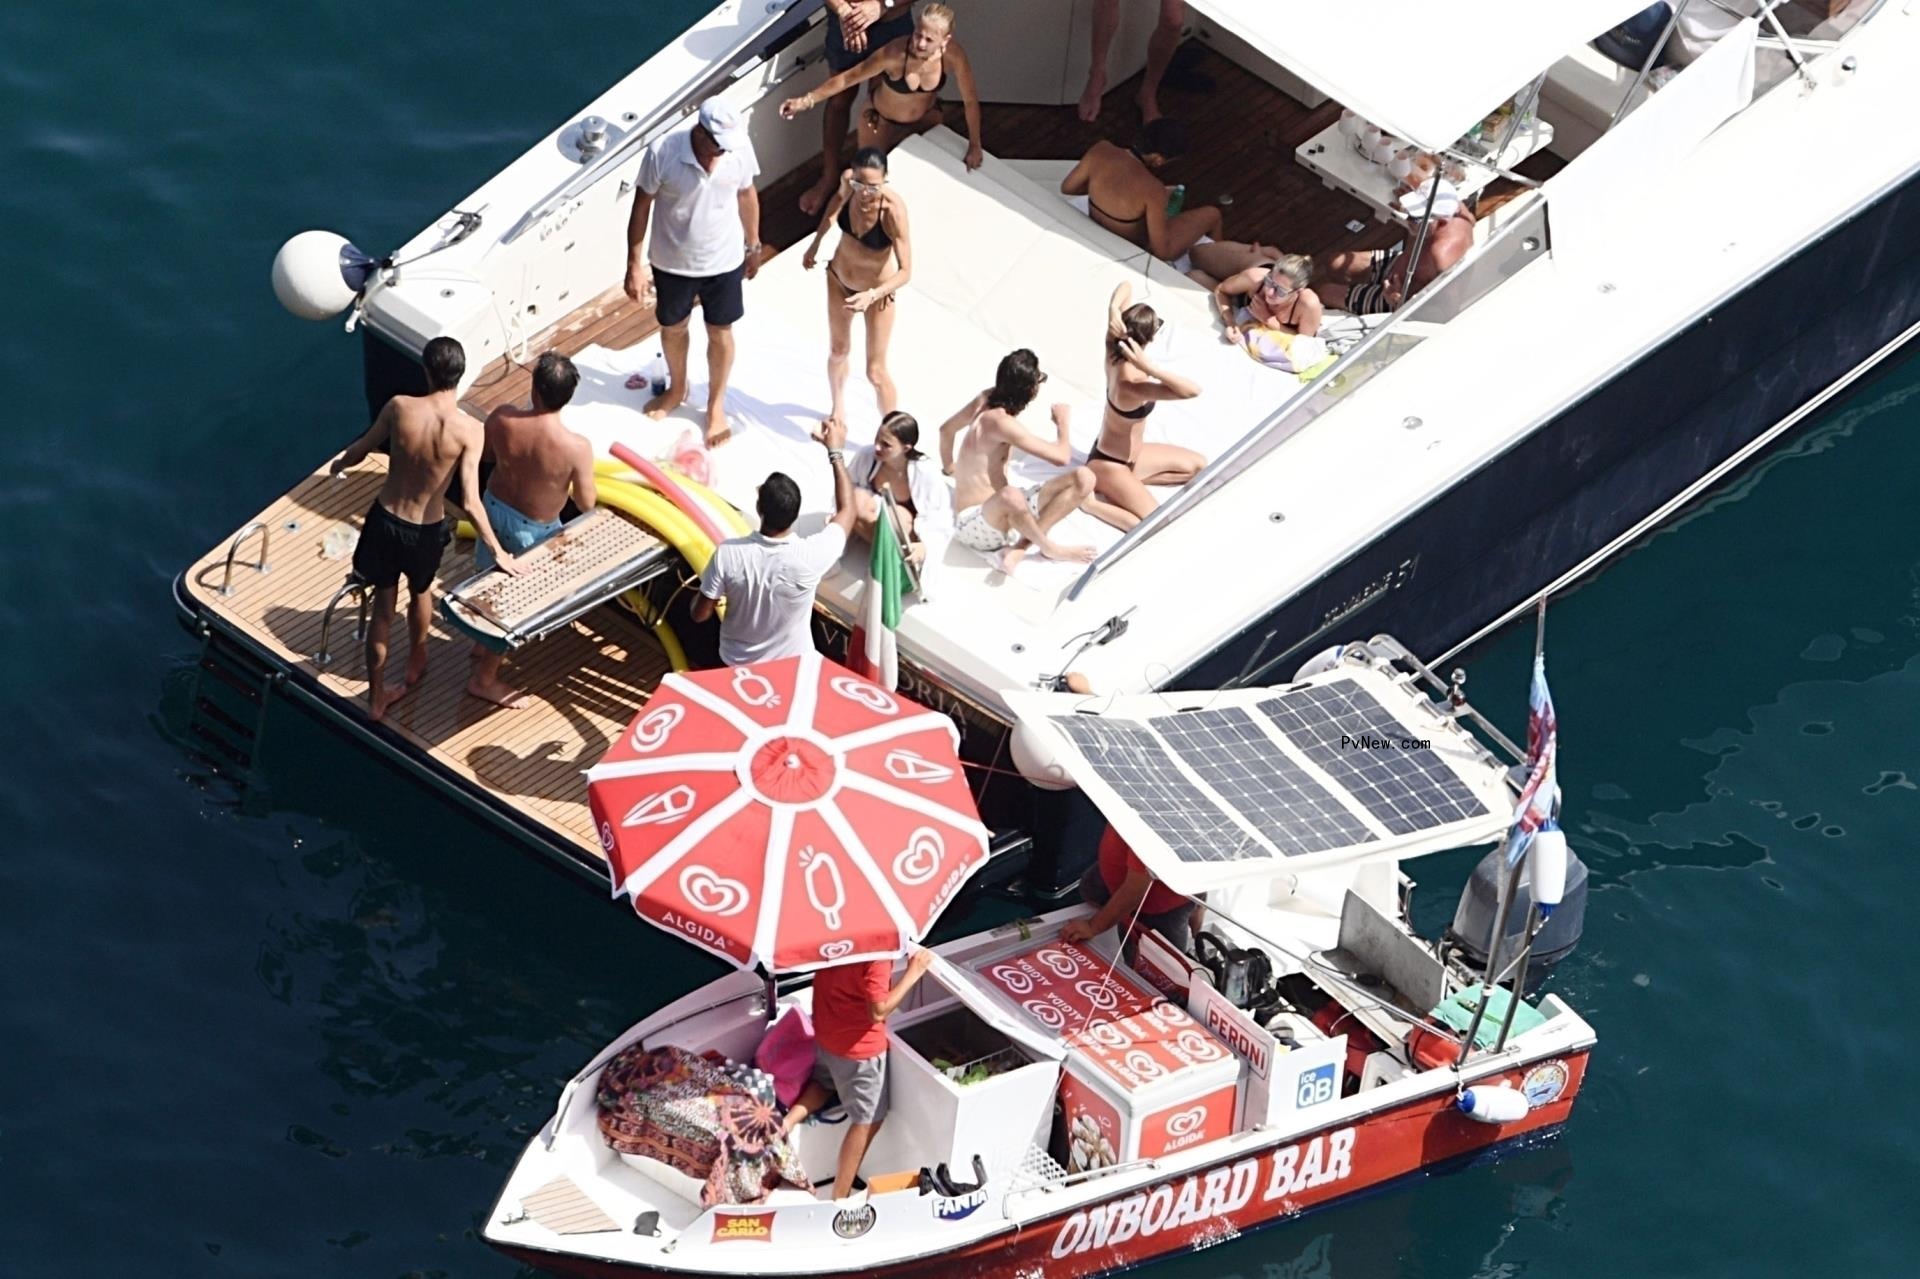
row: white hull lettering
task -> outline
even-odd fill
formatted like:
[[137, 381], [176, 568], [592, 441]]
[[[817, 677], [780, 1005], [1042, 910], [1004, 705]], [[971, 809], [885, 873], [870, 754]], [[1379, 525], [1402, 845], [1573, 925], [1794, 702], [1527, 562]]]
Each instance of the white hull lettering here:
[[1265, 1155], [1191, 1175], [1072, 1213], [1062, 1224], [1050, 1250], [1055, 1259], [1116, 1246], [1176, 1228], [1195, 1225], [1239, 1211], [1252, 1202], [1262, 1182], [1262, 1164], [1269, 1165], [1261, 1200], [1269, 1202], [1348, 1178], [1356, 1129], [1346, 1128]]

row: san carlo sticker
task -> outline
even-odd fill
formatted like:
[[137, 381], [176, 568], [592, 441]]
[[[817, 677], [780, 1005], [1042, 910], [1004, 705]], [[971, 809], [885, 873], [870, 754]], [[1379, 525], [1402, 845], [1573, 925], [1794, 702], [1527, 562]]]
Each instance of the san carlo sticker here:
[[1532, 1108], [1548, 1105], [1560, 1098], [1569, 1082], [1570, 1073], [1565, 1063], [1557, 1059], [1536, 1065], [1524, 1076], [1521, 1086], [1521, 1091]]
[[863, 1236], [871, 1230], [877, 1219], [877, 1210], [871, 1203], [859, 1207], [842, 1210], [835, 1215], [832, 1224], [833, 1233], [843, 1239], [853, 1239]]
[[773, 1215], [769, 1213], [731, 1214], [715, 1212], [713, 1219], [712, 1243], [746, 1241], [771, 1242]]

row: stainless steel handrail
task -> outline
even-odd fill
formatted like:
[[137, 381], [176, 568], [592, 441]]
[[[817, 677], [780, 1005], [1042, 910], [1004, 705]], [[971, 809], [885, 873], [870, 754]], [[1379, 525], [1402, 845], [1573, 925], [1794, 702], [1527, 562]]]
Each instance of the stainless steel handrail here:
[[314, 656], [315, 665], [323, 669], [331, 663], [332, 657], [329, 647], [330, 630], [335, 611], [341, 599], [350, 592], [358, 591], [359, 595], [356, 627], [353, 639], [364, 640], [367, 631], [372, 584], [354, 575], [350, 575], [335, 593], [324, 611], [318, 652]]
[[232, 581], [236, 558], [240, 548], [251, 534], [257, 531], [261, 536], [262, 547], [259, 561], [245, 565], [263, 574], [270, 572], [270, 565], [268, 561], [270, 534], [269, 528], [265, 521], [255, 520], [236, 533], [231, 541], [226, 558], [223, 582], [218, 593], [223, 597], [230, 597], [233, 592]]

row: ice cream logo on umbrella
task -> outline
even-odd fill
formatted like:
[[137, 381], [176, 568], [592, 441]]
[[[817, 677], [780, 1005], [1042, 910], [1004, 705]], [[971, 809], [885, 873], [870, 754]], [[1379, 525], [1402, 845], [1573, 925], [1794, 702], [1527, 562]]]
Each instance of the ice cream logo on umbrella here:
[[630, 735], [630, 745], [635, 752], [644, 753], [652, 752], [665, 744], [673, 730], [684, 718], [685, 706], [677, 703], [661, 707], [637, 719]]
[[1062, 979], [1071, 979], [1081, 971], [1081, 965], [1078, 959], [1062, 950], [1050, 947], [1036, 951], [1034, 958]]
[[847, 939], [841, 939], [820, 945], [819, 952], [823, 959], [829, 962], [837, 961], [852, 953], [855, 947], [855, 943]]
[[732, 687], [734, 695], [744, 704], [755, 707], [777, 707], [782, 702], [774, 685], [764, 677], [749, 667], [738, 667], [733, 670]]
[[1203, 1103], [1178, 1112], [1169, 1117], [1166, 1122], [1166, 1129], [1169, 1136], [1177, 1139], [1188, 1137], [1199, 1131], [1205, 1124], [1209, 1112]]
[[1087, 980], [1077, 983], [1075, 989], [1090, 1006], [1101, 1011], [1111, 1011], [1118, 1006], [1118, 997], [1112, 985], [1106, 981]]
[[611, 857], [616, 847], [616, 838], [611, 824], [603, 820], [598, 825], [598, 835], [604, 851]]
[[849, 676], [838, 676], [831, 680], [829, 686], [835, 693], [878, 714], [893, 716], [899, 712], [899, 704], [895, 698], [877, 686]]
[[993, 980], [1010, 993], [1017, 996], [1030, 993], [1034, 987], [1034, 982], [1031, 976], [1016, 966], [1004, 963], [992, 969], [990, 974]]
[[896, 749], [889, 752], [884, 758], [883, 764], [887, 772], [896, 779], [930, 785], [941, 783], [953, 778], [954, 770], [948, 766], [928, 760], [912, 751], [904, 749]]
[[751, 895], [746, 885], [739, 881], [721, 876], [709, 868], [701, 865], [689, 865], [681, 874], [678, 882], [681, 893], [690, 905], [704, 914], [719, 917], [729, 917], [742, 913], [750, 903]]
[[828, 928], [837, 931], [842, 927], [842, 912], [846, 903], [844, 883], [836, 861], [830, 853], [817, 850], [809, 846], [801, 850], [797, 858], [804, 871], [804, 882], [810, 903], [821, 916]]
[[1065, 1014], [1053, 1004], [1041, 999], [1029, 999], [1022, 1002], [1022, 1007], [1047, 1029], [1057, 1031], [1064, 1028], [1066, 1020]]
[[913, 831], [906, 847], [893, 859], [892, 870], [894, 878], [903, 885], [915, 887], [925, 884], [938, 873], [944, 853], [944, 843], [938, 832], [930, 828], [920, 827]]
[[678, 785], [664, 791], [651, 794], [634, 805], [622, 820], [623, 827], [675, 823], [685, 818], [692, 811], [696, 793], [688, 785]]

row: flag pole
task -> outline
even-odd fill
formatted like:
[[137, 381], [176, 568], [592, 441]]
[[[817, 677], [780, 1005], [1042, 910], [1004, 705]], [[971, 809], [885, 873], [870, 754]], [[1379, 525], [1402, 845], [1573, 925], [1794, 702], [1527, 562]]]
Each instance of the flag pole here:
[[1546, 621], [1547, 599], [1544, 594], [1537, 602], [1534, 655], [1537, 660], [1543, 656], [1544, 648], [1544, 634]]

